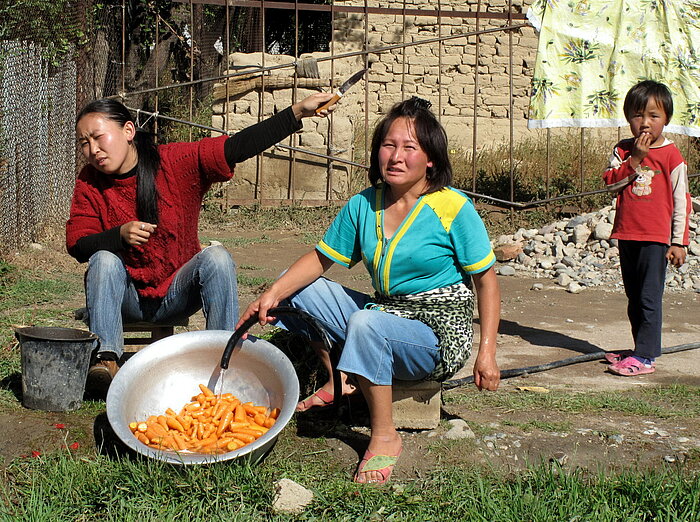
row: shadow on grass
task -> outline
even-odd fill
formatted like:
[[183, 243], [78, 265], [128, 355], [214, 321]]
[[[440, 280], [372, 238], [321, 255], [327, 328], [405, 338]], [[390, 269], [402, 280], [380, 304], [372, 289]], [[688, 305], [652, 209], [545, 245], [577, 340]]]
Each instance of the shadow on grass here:
[[0, 386], [5, 389], [11, 392], [20, 403], [22, 400], [22, 376], [20, 372], [18, 372], [7, 376], [0, 381]]
[[[338, 406], [317, 407], [296, 414], [297, 435], [301, 437], [314, 438], [324, 437], [337, 439], [346, 444], [362, 455], [367, 447], [369, 436], [353, 430], [350, 427], [369, 426], [369, 414], [367, 406], [361, 394], [349, 396], [343, 396]], [[327, 381], [328, 377], [317, 355], [304, 336], [280, 329], [275, 331], [267, 340], [281, 350], [291, 361], [299, 380], [301, 397], [309, 396]]]

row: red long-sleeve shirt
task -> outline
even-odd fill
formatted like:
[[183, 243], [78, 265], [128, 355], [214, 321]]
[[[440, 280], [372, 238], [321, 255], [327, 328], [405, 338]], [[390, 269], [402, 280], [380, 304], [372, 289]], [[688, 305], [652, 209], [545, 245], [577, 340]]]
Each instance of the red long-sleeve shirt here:
[[648, 154], [637, 169], [633, 169], [628, 162], [634, 143], [634, 138], [621, 141], [616, 145], [610, 158], [610, 164], [602, 176], [608, 190], [617, 194], [617, 203], [612, 238], [624, 240], [649, 241], [667, 244], [688, 245], [689, 239], [689, 217], [692, 208], [690, 195], [688, 189], [687, 166], [680, 152], [673, 142], [667, 139], [659, 146], [650, 148]]
[[[157, 228], [146, 244], [127, 248], [121, 251], [127, 269], [141, 297], [159, 298], [164, 296], [177, 270], [201, 250], [198, 235], [198, 221], [203, 197], [214, 182], [222, 182], [232, 178], [233, 172], [226, 160], [223, 146], [228, 136], [224, 135], [216, 138], [206, 138], [197, 142], [167, 144], [159, 146], [161, 165], [155, 181], [159, 197], [159, 222]], [[137, 175], [119, 179], [102, 174], [89, 165], [82, 169], [76, 181], [69, 218], [66, 225], [66, 243], [69, 251], [80, 238], [105, 231], [137, 219], [136, 194]]]

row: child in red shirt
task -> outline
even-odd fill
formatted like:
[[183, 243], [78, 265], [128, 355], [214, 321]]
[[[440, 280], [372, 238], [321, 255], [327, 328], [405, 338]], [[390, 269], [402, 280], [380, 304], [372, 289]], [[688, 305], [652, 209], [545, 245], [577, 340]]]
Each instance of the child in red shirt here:
[[634, 138], [623, 140], [616, 145], [603, 177], [608, 189], [617, 194], [616, 216], [611, 237], [618, 240], [622, 278], [628, 300], [627, 312], [634, 342], [634, 350], [606, 354], [610, 372], [618, 375], [629, 376], [653, 373], [655, 369], [655, 359], [661, 355], [662, 300], [667, 262], [679, 268], [685, 261], [689, 235], [690, 195], [688, 191], [687, 166], [678, 148], [662, 134], [664, 126], [668, 124], [673, 114], [673, 102], [669, 88], [658, 82], [646, 80], [631, 88], [624, 101], [624, 112]]

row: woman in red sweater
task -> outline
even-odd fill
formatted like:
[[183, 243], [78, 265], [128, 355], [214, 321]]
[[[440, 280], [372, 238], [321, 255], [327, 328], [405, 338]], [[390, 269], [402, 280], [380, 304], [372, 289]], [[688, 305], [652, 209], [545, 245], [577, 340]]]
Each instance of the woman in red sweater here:
[[[151, 135], [138, 129], [128, 109], [116, 100], [104, 99], [91, 102], [78, 114], [76, 132], [80, 150], [88, 162], [77, 177], [66, 232], [67, 251], [80, 262], [89, 262], [85, 278], [86, 298], [90, 330], [100, 338], [95, 360], [89, 371], [87, 388], [98, 393], [106, 391], [119, 365], [123, 352], [123, 321], [142, 321], [159, 322], [185, 318], [203, 308], [207, 329], [233, 330], [238, 318], [238, 306], [235, 265], [229, 253], [222, 246], [211, 246], [201, 250], [198, 235], [198, 220], [203, 197], [213, 183], [226, 181], [232, 177], [235, 164], [258, 154], [301, 128], [300, 119], [315, 115], [315, 111], [331, 98], [332, 94], [316, 93], [273, 116], [234, 135], [203, 139], [197, 142], [156, 145]], [[331, 109], [321, 111], [320, 116], [326, 116]]]

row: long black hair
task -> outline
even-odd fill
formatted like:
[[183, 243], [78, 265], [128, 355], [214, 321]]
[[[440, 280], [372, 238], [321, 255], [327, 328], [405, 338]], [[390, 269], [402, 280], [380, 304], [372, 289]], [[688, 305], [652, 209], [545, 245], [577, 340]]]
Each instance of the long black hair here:
[[382, 180], [378, 156], [380, 147], [394, 121], [399, 118], [407, 118], [413, 122], [417, 141], [434, 166], [426, 168], [426, 178], [428, 185], [426, 194], [438, 191], [452, 182], [452, 169], [448, 153], [446, 132], [430, 109], [431, 103], [415, 96], [394, 105], [386, 116], [381, 119], [375, 128], [372, 140], [369, 174], [369, 181], [373, 187], [377, 187]]
[[152, 134], [137, 127], [128, 109], [121, 103], [112, 99], [98, 99], [87, 104], [77, 115], [76, 123], [87, 114], [98, 113], [117, 123], [122, 127], [129, 121], [135, 124], [136, 130], [134, 141], [137, 153], [137, 189], [136, 193], [137, 201], [137, 214], [139, 219], [149, 223], [158, 224], [158, 194], [155, 182], [156, 173], [160, 167], [160, 156]]

